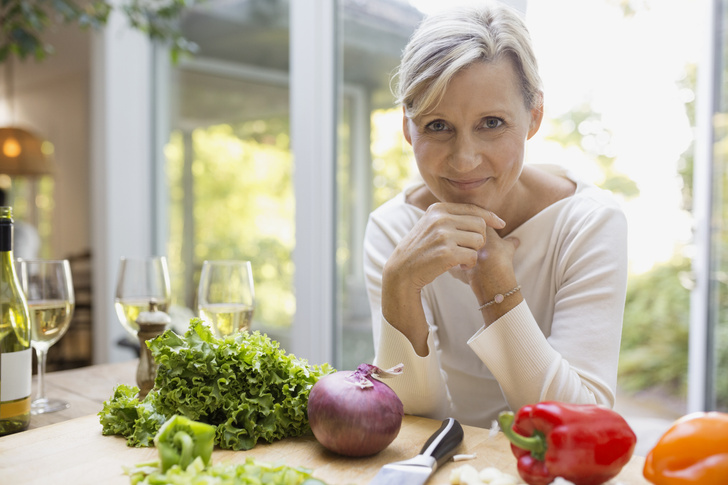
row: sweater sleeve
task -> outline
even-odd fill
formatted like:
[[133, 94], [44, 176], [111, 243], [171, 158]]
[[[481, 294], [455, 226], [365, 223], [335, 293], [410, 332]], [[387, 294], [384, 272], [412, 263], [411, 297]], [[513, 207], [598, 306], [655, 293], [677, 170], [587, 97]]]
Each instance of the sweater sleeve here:
[[405, 413], [439, 419], [443, 419], [448, 413], [450, 406], [450, 401], [436, 350], [436, 334], [431, 327], [428, 336], [428, 356], [420, 357], [414, 350], [411, 344], [403, 334], [393, 327], [382, 317], [381, 322], [379, 344], [376, 348], [375, 365], [381, 368], [388, 368], [400, 363], [404, 364], [404, 371], [401, 377], [387, 381], [387, 385], [391, 387], [403, 403]]
[[[403, 375], [395, 379], [388, 380], [386, 384], [393, 389], [403, 403], [405, 413], [439, 419], [446, 415], [450, 402], [437, 351], [438, 346], [436, 330], [431, 323], [427, 342], [429, 351], [427, 356], [421, 357], [417, 354], [408, 339], [383, 318], [381, 308], [382, 276], [384, 265], [396, 246], [396, 242], [401, 239], [401, 232], [407, 228], [385, 223], [370, 218], [365, 234], [364, 253], [364, 268], [368, 295], [371, 309], [375, 355], [374, 364], [381, 368], [388, 368], [400, 363], [404, 364]], [[423, 300], [428, 322], [432, 322], [431, 313]]]
[[596, 403], [613, 407], [615, 398], [618, 361], [627, 280], [626, 220], [622, 212], [617, 209], [600, 207], [583, 215], [564, 239], [556, 255], [557, 270], [554, 277], [555, 294], [550, 332], [544, 333], [525, 301], [488, 327], [480, 330], [467, 343], [496, 377], [510, 407], [515, 410], [526, 404], [547, 400], [583, 403]]

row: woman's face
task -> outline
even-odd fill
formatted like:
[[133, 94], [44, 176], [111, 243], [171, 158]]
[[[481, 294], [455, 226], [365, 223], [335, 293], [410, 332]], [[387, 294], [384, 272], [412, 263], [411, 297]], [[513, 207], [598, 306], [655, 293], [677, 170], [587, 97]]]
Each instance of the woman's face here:
[[439, 104], [431, 111], [414, 119], [404, 118], [404, 136], [412, 146], [419, 170], [428, 188], [437, 199], [444, 202], [471, 203], [497, 212], [506, 202], [507, 195], [519, 178], [523, 164], [525, 141], [538, 131], [542, 115], [541, 107], [529, 110], [525, 105], [518, 77], [510, 59], [504, 58], [494, 62], [479, 62], [458, 73], [450, 82]]

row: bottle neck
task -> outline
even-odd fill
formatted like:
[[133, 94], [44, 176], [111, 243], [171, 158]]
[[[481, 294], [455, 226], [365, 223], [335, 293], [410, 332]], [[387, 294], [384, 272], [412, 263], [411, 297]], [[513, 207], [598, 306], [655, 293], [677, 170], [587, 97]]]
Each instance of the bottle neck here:
[[13, 237], [14, 226], [12, 216], [12, 208], [5, 206], [0, 208], [0, 252], [8, 252], [12, 251]]
[[8, 252], [12, 251], [13, 233], [13, 224], [6, 219], [0, 219], [0, 252]]

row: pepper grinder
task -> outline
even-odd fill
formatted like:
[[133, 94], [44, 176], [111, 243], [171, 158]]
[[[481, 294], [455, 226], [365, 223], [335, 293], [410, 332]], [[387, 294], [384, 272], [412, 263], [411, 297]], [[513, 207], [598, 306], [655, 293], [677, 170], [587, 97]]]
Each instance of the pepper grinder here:
[[145, 342], [160, 335], [171, 321], [170, 317], [165, 312], [157, 310], [157, 303], [152, 299], [148, 312], [141, 312], [136, 321], [139, 327], [138, 333], [138, 337], [140, 345], [140, 358], [136, 376], [139, 389], [139, 400], [143, 399], [153, 387], [158, 366], [154, 361], [150, 351]]

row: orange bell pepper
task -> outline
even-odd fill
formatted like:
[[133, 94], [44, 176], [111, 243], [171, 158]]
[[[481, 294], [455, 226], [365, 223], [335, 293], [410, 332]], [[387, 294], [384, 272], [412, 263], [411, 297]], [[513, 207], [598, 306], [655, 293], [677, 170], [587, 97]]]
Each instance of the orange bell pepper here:
[[677, 420], [665, 433], [646, 457], [643, 473], [646, 479], [656, 485], [678, 485], [689, 484], [712, 485], [724, 485], [728, 483], [728, 413], [714, 412], [697, 412], [685, 416]]

